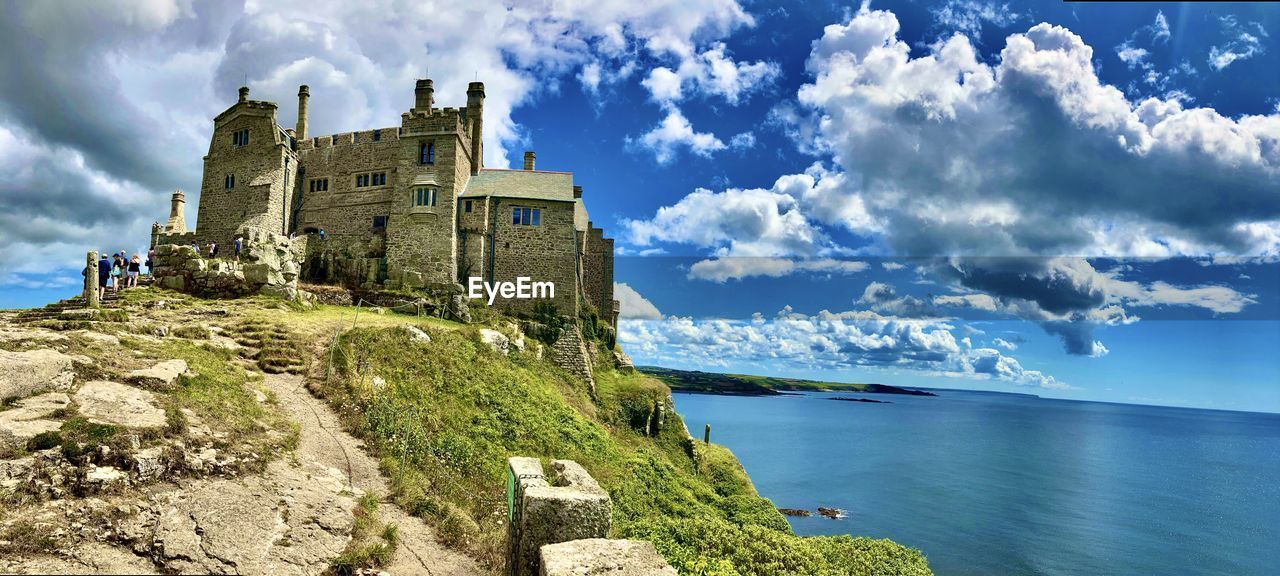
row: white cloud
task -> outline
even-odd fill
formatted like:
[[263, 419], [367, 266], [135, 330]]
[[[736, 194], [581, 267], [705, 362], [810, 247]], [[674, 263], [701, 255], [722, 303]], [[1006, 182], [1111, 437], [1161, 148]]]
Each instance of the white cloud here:
[[1240, 24], [1234, 15], [1229, 15], [1218, 18], [1223, 34], [1228, 39], [1224, 44], [1211, 47], [1208, 59], [1210, 66], [1216, 70], [1221, 70], [1235, 62], [1247, 59], [1266, 52], [1261, 40], [1269, 35], [1259, 22], [1251, 22], [1245, 25]]
[[906, 267], [905, 265], [897, 262], [889, 261], [885, 261], [881, 263], [882, 268], [887, 271], [895, 271], [905, 269]]
[[691, 95], [698, 94], [722, 99], [730, 105], [737, 105], [741, 100], [754, 93], [767, 90], [780, 75], [780, 67], [775, 63], [766, 61], [738, 62], [732, 59], [723, 43], [715, 43], [703, 52], [683, 58], [674, 69], [664, 66], [654, 68], [642, 83], [648, 89], [653, 100], [664, 105], [674, 104]]
[[729, 145], [731, 148], [738, 149], [749, 149], [754, 147], [756, 143], [756, 138], [752, 132], [748, 131], [748, 132], [739, 133], [731, 138]]
[[714, 152], [724, 150], [727, 146], [713, 134], [696, 132], [688, 121], [678, 109], [671, 108], [664, 119], [654, 128], [637, 139], [628, 139], [628, 144], [652, 151], [658, 164], [667, 164], [675, 159], [680, 150], [687, 150], [696, 156], [709, 157]]
[[975, 349], [954, 338], [951, 324], [935, 319], [903, 319], [870, 311], [822, 312], [812, 315], [796, 313], [788, 307], [770, 319], [758, 314], [747, 320], [705, 319], [669, 317], [661, 321], [624, 320], [620, 323], [619, 340], [638, 362], [677, 366], [714, 366], [734, 362], [770, 363], [776, 366], [812, 369], [843, 369], [854, 368], [918, 371], [934, 375], [970, 379], [992, 379], [1020, 385], [1048, 388], [1067, 388], [1066, 384], [1039, 371], [1026, 369], [1015, 359], [992, 349]]
[[1002, 338], [997, 338], [993, 339], [993, 344], [999, 347], [1009, 351], [1016, 351], [1019, 346], [1015, 343], [1011, 342]]
[[659, 310], [651, 302], [625, 283], [614, 283], [614, 295], [619, 303], [619, 317], [626, 319], [660, 320], [664, 317]]
[[934, 21], [946, 30], [963, 32], [972, 37], [980, 36], [983, 26], [988, 24], [1000, 27], [1008, 26], [1023, 18], [1023, 15], [1011, 10], [1007, 3], [1001, 4], [976, 0], [949, 0], [933, 11]]
[[799, 260], [771, 257], [723, 257], [698, 261], [690, 266], [688, 277], [692, 279], [706, 280], [720, 283], [752, 277], [781, 277], [803, 272], [808, 273], [849, 275], [865, 271], [869, 267], [865, 262], [824, 258], [819, 259]]

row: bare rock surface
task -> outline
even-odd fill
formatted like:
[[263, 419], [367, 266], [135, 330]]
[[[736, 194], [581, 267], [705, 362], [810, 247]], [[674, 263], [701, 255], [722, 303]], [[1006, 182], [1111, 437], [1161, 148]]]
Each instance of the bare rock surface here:
[[496, 351], [504, 355], [508, 354], [511, 345], [510, 338], [504, 334], [498, 331], [482, 327], [479, 331], [482, 342], [488, 345]]
[[128, 382], [150, 389], [166, 391], [174, 389], [177, 385], [180, 376], [188, 372], [187, 362], [178, 358], [157, 363], [151, 367], [130, 372], [126, 378]]
[[163, 427], [166, 423], [165, 412], [157, 404], [155, 395], [148, 391], [118, 383], [106, 381], [92, 381], [85, 384], [75, 393], [74, 398], [79, 407], [80, 412], [94, 422], [129, 427], [140, 428]]
[[68, 340], [67, 336], [55, 331], [40, 329], [29, 329], [5, 326], [0, 328], [0, 342], [31, 341], [54, 342], [62, 342]]
[[60, 422], [45, 418], [52, 413], [69, 405], [70, 399], [64, 392], [50, 392], [18, 401], [15, 408], [0, 412], [0, 443], [15, 446], [25, 445], [26, 441], [41, 433], [58, 430], [61, 426]]
[[51, 389], [64, 389], [70, 386], [73, 376], [73, 357], [52, 349], [38, 349], [19, 352], [0, 351], [0, 398], [17, 397], [24, 397]]
[[89, 330], [79, 330], [70, 333], [84, 339], [108, 346], [120, 346], [120, 341], [116, 335], [102, 333]]

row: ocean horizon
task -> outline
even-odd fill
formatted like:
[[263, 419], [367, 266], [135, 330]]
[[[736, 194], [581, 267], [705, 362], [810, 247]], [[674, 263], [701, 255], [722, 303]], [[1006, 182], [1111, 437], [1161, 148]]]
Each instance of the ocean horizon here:
[[[846, 518], [787, 517], [796, 533], [803, 535], [848, 534], [890, 539], [921, 550], [940, 576], [966, 576], [982, 574], [1056, 576], [1104, 574], [1272, 575], [1280, 559], [1273, 545], [1280, 534], [1280, 414], [1053, 399], [1028, 394], [925, 388], [938, 397], [816, 392], [757, 397], [675, 393], [676, 407], [693, 431], [711, 423], [711, 440], [735, 451], [761, 494], [782, 508], [840, 508]], [[888, 404], [831, 401], [840, 397], [882, 400]]]

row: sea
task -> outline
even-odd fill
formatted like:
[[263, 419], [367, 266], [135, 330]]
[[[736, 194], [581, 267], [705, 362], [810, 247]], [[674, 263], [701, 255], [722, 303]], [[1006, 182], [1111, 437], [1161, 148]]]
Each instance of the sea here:
[[[938, 576], [1001, 575], [1280, 576], [1280, 415], [1046, 399], [1028, 395], [936, 389], [934, 397], [869, 394], [810, 393], [757, 397], [675, 393], [676, 407], [699, 439], [706, 423], [711, 425], [711, 441], [733, 449], [760, 492], [777, 506], [815, 511], [819, 507], [839, 508], [847, 514], [841, 519], [789, 517], [792, 527], [800, 535], [848, 534], [890, 539], [922, 551]], [[868, 398], [890, 402], [879, 404], [830, 400], [835, 397]]]

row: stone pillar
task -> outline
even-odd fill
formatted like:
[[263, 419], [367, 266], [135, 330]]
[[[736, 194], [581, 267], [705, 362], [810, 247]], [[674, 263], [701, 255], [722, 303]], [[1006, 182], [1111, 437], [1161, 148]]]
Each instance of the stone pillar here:
[[295, 138], [298, 140], [306, 140], [308, 132], [308, 111], [309, 89], [308, 85], [300, 85], [298, 95], [298, 111], [295, 130]]
[[550, 480], [544, 476], [540, 461], [536, 458], [514, 457], [508, 459], [510, 476], [508, 484], [510, 511], [508, 534], [511, 548], [508, 560], [510, 576], [538, 576], [540, 565], [539, 550], [545, 545], [583, 539], [606, 538], [611, 526], [611, 501], [608, 495], [580, 465], [573, 461], [557, 460], [552, 462], [553, 476]]
[[98, 253], [94, 251], [87, 252], [87, 266], [85, 270], [85, 298], [86, 306], [90, 308], [96, 308], [100, 305], [98, 293]]

